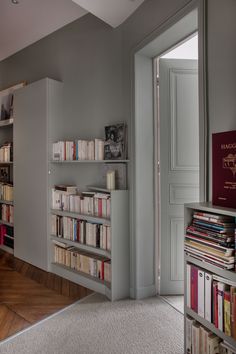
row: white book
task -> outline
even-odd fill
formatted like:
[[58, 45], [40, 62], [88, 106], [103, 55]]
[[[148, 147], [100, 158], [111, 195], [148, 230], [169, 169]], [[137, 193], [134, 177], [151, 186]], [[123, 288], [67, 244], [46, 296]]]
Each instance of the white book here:
[[218, 329], [222, 331], [224, 330], [224, 320], [223, 316], [224, 310], [224, 296], [225, 284], [220, 282], [218, 284]]
[[186, 289], [187, 289], [186, 294], [186, 299], [187, 307], [190, 308], [191, 308], [191, 265], [189, 264], [187, 264], [187, 277], [186, 282], [187, 280]]
[[200, 269], [198, 269], [198, 315], [204, 318], [205, 316], [205, 306], [204, 301], [205, 299], [204, 292], [205, 272]]
[[192, 352], [191, 348], [192, 346], [192, 325], [194, 322], [194, 320], [188, 316], [186, 318], [186, 354], [191, 354]]
[[201, 343], [200, 344], [200, 351], [201, 349], [200, 353], [203, 354], [208, 354], [208, 338], [212, 333], [207, 329], [203, 327], [201, 327], [200, 334], [201, 338], [200, 339]]
[[200, 324], [198, 323], [193, 323], [192, 326], [192, 354], [199, 354], [200, 352]]
[[212, 280], [212, 275], [208, 273], [205, 273], [205, 319], [209, 321], [211, 324], [212, 320]]
[[109, 251], [111, 251], [111, 228], [110, 226], [106, 226], [106, 249]]
[[218, 354], [220, 349], [219, 346], [220, 340], [221, 339], [214, 334], [212, 334], [208, 336], [208, 340], [207, 349], [208, 349], [207, 354]]

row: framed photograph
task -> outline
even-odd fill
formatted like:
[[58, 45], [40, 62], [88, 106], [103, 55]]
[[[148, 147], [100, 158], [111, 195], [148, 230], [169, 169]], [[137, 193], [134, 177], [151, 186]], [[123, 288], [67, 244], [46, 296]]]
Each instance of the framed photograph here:
[[0, 182], [2, 182], [6, 183], [10, 182], [10, 167], [8, 166], [1, 166], [0, 169]]
[[26, 85], [26, 82], [22, 82], [20, 83], [8, 88], [1, 91], [0, 92], [0, 120], [4, 120], [8, 119], [13, 118], [13, 114], [14, 106], [13, 108], [14, 98], [14, 91]]
[[104, 152], [104, 156], [105, 160], [114, 159], [126, 159], [127, 147], [127, 141], [126, 143], [127, 135], [127, 127], [125, 123], [120, 123], [118, 124], [111, 125], [105, 127], [105, 135]]

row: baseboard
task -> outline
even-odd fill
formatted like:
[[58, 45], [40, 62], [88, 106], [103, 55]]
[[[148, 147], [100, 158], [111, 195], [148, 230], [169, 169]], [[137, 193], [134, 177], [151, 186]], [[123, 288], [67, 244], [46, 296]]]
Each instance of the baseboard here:
[[145, 287], [141, 287], [136, 289], [132, 288], [130, 288], [130, 297], [137, 300], [146, 298], [157, 295], [157, 293], [155, 285], [150, 285], [152, 286]]

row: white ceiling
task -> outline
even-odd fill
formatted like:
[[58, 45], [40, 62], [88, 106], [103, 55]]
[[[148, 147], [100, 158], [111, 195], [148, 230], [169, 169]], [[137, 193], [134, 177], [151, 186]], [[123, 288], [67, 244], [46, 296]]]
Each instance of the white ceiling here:
[[145, 0], [71, 0], [73, 1], [101, 19], [105, 22], [109, 24], [113, 27], [117, 27], [129, 17]]
[[119, 25], [139, 7], [144, 0], [18, 0], [19, 4], [15, 5], [9, 0], [0, 0], [0, 61], [46, 36], [69, 23], [83, 16], [88, 11], [114, 27]]

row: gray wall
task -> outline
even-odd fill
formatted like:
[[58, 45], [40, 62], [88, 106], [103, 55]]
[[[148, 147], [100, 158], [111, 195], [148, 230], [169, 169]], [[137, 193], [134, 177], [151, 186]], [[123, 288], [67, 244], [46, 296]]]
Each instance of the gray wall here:
[[[132, 109], [132, 52], [142, 42], [146, 44], [147, 39], [152, 33], [156, 29], [183, 7], [191, 1], [185, 0], [146, 0], [142, 6], [122, 25], [117, 29], [113, 29], [91, 15], [87, 15], [42, 40], [0, 63], [0, 88], [6, 87], [19, 81], [24, 80], [31, 82], [47, 76], [56, 79], [62, 80], [64, 84], [64, 100], [63, 104], [64, 122], [64, 137], [78, 137], [103, 136], [103, 126], [107, 123], [123, 120], [130, 120]], [[235, 0], [208, 0], [208, 39], [209, 119], [210, 133], [218, 131], [236, 129], [235, 115], [236, 111], [236, 59], [236, 46], [235, 42], [236, 24], [235, 20], [236, 6]], [[84, 170], [85, 177], [88, 170]], [[212, 141], [209, 137], [209, 146]], [[211, 164], [208, 171], [211, 172]], [[77, 125], [77, 130], [73, 129]]]
[[[80, 19], [70, 24], [5, 60], [0, 63], [0, 80], [1, 87], [5, 87], [25, 79], [29, 83], [47, 77], [63, 81], [64, 85], [64, 93], [63, 112], [65, 119], [65, 136], [78, 137], [103, 136], [104, 132], [103, 125], [108, 122], [124, 120], [122, 86], [122, 38], [120, 30], [114, 30], [103, 22], [91, 15], [86, 15]], [[77, 131], [75, 131], [75, 120], [77, 124]]]
[[210, 200], [212, 195], [211, 170], [211, 161], [212, 157], [211, 142], [211, 133], [233, 130], [236, 130], [236, 43], [235, 39], [236, 33], [236, 23], [235, 19], [236, 9], [236, 0], [227, 0], [223, 1], [219, 0], [208, 0], [208, 84], [209, 106], [209, 184]]

